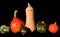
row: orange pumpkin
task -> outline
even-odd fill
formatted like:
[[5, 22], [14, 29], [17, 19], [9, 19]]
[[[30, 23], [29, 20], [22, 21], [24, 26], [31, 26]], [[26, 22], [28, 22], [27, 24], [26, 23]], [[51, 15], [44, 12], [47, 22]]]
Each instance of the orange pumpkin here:
[[16, 17], [17, 10], [15, 10], [14, 15], [14, 17], [12, 21], [11, 22], [10, 27], [12, 32], [15, 33], [19, 32], [22, 26], [24, 26], [24, 22], [20, 19]]
[[58, 31], [58, 25], [55, 23], [57, 22], [54, 23], [49, 25], [49, 31], [52, 33], [57, 33]]

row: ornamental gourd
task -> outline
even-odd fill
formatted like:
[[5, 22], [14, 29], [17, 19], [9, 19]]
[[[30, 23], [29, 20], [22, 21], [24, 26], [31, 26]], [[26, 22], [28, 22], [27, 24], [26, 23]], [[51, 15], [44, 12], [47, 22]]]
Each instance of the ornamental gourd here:
[[10, 29], [8, 26], [4, 25], [3, 24], [0, 28], [0, 33], [3, 34], [7, 33], [11, 30]]
[[43, 20], [42, 22], [38, 21], [36, 25], [37, 31], [40, 33], [45, 33], [47, 29], [47, 26], [45, 22]]
[[15, 33], [19, 32], [22, 26], [24, 26], [24, 22], [20, 19], [16, 17], [16, 12], [17, 14], [18, 10], [15, 10], [14, 13], [14, 17], [12, 21], [11, 22], [10, 27], [12, 32]]
[[57, 33], [59, 28], [58, 27], [57, 23], [56, 22], [54, 23], [49, 25], [49, 31], [52, 33]]
[[30, 33], [31, 32], [29, 28], [25, 27], [23, 27], [21, 28], [21, 32], [24, 36], [26, 33]]
[[26, 9], [26, 23], [25, 27], [29, 28], [31, 31], [32, 32], [36, 31], [35, 30], [35, 26], [34, 19], [34, 11], [32, 6], [28, 3], [28, 7]]

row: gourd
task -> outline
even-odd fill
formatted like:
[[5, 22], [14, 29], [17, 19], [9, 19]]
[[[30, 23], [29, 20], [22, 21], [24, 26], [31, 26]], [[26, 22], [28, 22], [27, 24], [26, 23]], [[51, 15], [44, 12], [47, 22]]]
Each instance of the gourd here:
[[3, 24], [0, 28], [0, 33], [3, 34], [7, 33], [11, 30], [10, 29], [8, 26], [4, 25]]
[[27, 33], [31, 32], [29, 28], [25, 27], [22, 27], [21, 29], [21, 33], [24, 35]]
[[20, 19], [16, 17], [16, 12], [17, 14], [18, 10], [15, 10], [14, 13], [14, 17], [12, 21], [11, 20], [10, 28], [13, 33], [16, 33], [20, 31], [22, 27], [23, 25], [24, 27], [24, 22]]
[[36, 25], [37, 31], [40, 33], [45, 33], [47, 29], [47, 26], [45, 22], [43, 21], [38, 21]]
[[31, 31], [32, 32], [36, 31], [35, 30], [35, 26], [34, 17], [34, 10], [32, 6], [31, 6], [29, 2], [28, 5], [25, 11], [26, 13], [26, 22], [25, 27], [29, 28]]
[[59, 28], [56, 22], [55, 22], [49, 25], [49, 31], [52, 33], [57, 33]]

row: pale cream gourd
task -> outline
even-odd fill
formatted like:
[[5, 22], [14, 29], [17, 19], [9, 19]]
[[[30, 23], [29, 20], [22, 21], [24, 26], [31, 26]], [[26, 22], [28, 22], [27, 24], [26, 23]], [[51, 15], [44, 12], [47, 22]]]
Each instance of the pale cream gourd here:
[[26, 23], [25, 27], [27, 27], [32, 31], [30, 32], [34, 32], [35, 28], [34, 16], [34, 10], [32, 6], [28, 3], [28, 5], [26, 9]]

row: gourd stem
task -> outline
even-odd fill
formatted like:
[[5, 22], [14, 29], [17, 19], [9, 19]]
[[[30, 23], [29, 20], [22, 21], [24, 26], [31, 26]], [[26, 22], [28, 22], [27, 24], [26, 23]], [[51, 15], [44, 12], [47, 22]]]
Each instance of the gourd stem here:
[[44, 21], [41, 22], [44, 23]]
[[16, 12], [17, 14], [18, 10], [15, 10], [14, 13], [14, 17], [16, 17]]
[[53, 23], [56, 25], [57, 22]]
[[28, 3], [28, 7], [31, 7], [30, 3]]

